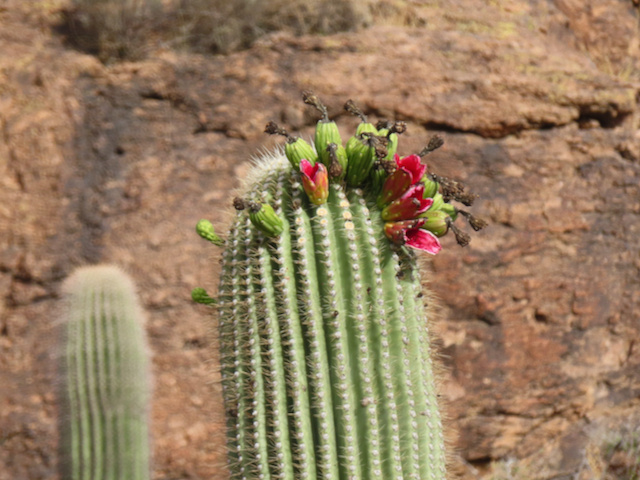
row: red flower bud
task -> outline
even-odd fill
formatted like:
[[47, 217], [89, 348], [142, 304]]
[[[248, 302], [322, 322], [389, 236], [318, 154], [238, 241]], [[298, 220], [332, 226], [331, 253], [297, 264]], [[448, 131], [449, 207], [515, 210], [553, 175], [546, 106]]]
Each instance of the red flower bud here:
[[326, 202], [329, 193], [328, 184], [328, 173], [326, 168], [323, 163], [317, 162], [313, 167], [307, 159], [302, 159], [300, 162], [300, 168], [303, 187], [311, 202], [316, 205], [320, 205]]

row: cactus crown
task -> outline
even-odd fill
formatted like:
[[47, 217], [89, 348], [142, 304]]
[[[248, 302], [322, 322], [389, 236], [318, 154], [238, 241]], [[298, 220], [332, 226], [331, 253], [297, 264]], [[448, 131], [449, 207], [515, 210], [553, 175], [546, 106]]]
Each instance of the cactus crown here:
[[[270, 122], [265, 131], [287, 137], [283, 154], [267, 155], [253, 170], [243, 192], [232, 202], [238, 213], [225, 241], [219, 290], [215, 303], [218, 312], [222, 380], [228, 431], [229, 463], [232, 479], [346, 479], [352, 480], [445, 479], [444, 445], [422, 289], [414, 249], [436, 254], [441, 248], [439, 237], [452, 230], [463, 247], [469, 237], [453, 224], [458, 216], [473, 219], [472, 226], [484, 226], [480, 220], [450, 205], [451, 199], [470, 205], [475, 197], [459, 183], [429, 173], [420, 159], [443, 144], [436, 135], [420, 153], [403, 157], [397, 156], [398, 136], [407, 128], [403, 122], [371, 124], [351, 100], [344, 108], [362, 119], [355, 133], [344, 146], [337, 127], [316, 95], [306, 92], [303, 99], [321, 113], [312, 145]], [[192, 297], [210, 305], [215, 301], [198, 288]], [[199, 234], [214, 244], [214, 236], [200, 224]]]

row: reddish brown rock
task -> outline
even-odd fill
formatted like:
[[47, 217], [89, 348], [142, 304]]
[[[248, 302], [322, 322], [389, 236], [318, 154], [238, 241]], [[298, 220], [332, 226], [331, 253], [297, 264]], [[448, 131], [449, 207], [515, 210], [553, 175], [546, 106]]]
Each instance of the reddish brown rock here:
[[215, 289], [217, 264], [192, 229], [198, 219], [208, 217], [221, 232], [227, 224], [232, 191], [259, 147], [278, 144], [261, 133], [267, 120], [276, 120], [295, 133], [310, 134], [317, 118], [298, 101], [301, 89], [314, 88], [346, 133], [356, 122], [342, 111], [342, 102], [351, 97], [372, 116], [406, 120], [410, 129], [403, 137], [404, 152], [418, 151], [433, 133], [444, 135], [446, 146], [426, 158], [432, 171], [463, 180], [480, 197], [473, 210], [491, 223], [462, 251], [449, 236], [429, 268], [430, 283], [441, 303], [438, 341], [447, 368], [442, 391], [449, 405], [450, 429], [458, 431], [454, 469], [465, 478], [489, 478], [517, 465], [524, 478], [587, 478], [598, 466], [621, 479], [630, 472], [628, 451], [617, 450], [611, 458], [602, 454], [616, 435], [632, 435], [624, 426], [638, 426], [640, 349], [640, 181], [638, 10], [631, 0], [478, 2], [462, 0], [448, 7], [413, 5], [411, 26], [379, 25], [357, 33], [295, 38], [282, 33], [264, 39], [250, 51], [209, 57], [163, 51], [145, 61], [104, 67], [94, 58], [64, 48], [49, 29], [53, 14], [39, 3], [10, 1], [0, 14], [0, 386], [0, 479], [55, 479], [56, 453], [53, 334], [59, 281], [77, 265], [99, 261], [119, 263], [135, 277], [147, 313], [156, 382], [154, 410], [155, 478], [226, 478], [222, 409], [217, 374], [210, 362], [214, 350], [208, 311], [191, 304], [188, 293], [196, 284]]

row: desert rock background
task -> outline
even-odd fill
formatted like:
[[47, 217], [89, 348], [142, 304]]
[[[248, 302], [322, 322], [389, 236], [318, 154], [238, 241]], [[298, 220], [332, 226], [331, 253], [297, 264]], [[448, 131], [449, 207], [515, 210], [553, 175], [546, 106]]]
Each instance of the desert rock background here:
[[640, 466], [640, 10], [633, 0], [486, 0], [373, 2], [389, 11], [353, 32], [298, 36], [285, 31], [263, 36], [248, 49], [223, 55], [199, 54], [160, 45], [139, 60], [102, 64], [95, 56], [73, 49], [55, 29], [64, 1], [0, 1], [0, 480], [58, 479], [54, 345], [61, 281], [78, 265], [105, 262], [121, 265], [138, 284], [152, 349], [155, 390], [152, 417], [155, 480], [225, 479], [224, 428], [210, 311], [189, 301], [192, 287], [217, 288], [218, 252], [193, 233], [198, 219], [208, 217], [221, 232], [229, 221], [232, 192], [251, 164], [251, 157], [281, 142], [261, 133], [268, 119], [308, 137], [317, 118], [300, 100], [300, 91], [311, 88], [323, 99], [346, 136], [357, 123], [341, 109], [350, 97], [372, 117], [405, 120], [409, 127], [401, 142], [401, 153], [417, 152], [436, 132], [445, 138], [445, 146], [427, 158], [431, 170], [462, 180], [481, 196], [473, 210], [491, 223], [462, 250], [450, 235], [424, 274], [439, 300], [436, 342], [443, 362], [442, 395], [448, 406], [448, 428], [453, 434], [451, 478], [477, 479], [638, 479]]

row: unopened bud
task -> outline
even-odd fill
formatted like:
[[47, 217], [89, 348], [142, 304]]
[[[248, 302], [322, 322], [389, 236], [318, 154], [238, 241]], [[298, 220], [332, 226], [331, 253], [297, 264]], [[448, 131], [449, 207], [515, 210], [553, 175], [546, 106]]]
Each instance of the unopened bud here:
[[345, 176], [348, 163], [348, 160], [345, 148], [341, 144], [329, 143], [326, 148], [326, 152], [328, 156], [328, 160], [329, 164], [328, 167], [329, 177], [334, 178], [341, 179]]
[[[315, 133], [314, 140], [317, 153], [320, 160], [323, 163], [330, 169], [330, 160], [327, 148], [330, 144], [334, 144], [338, 145], [344, 149], [342, 146], [342, 141], [336, 122], [323, 122], [322, 120], [317, 123]], [[346, 151], [345, 153], [345, 160], [346, 158]]]
[[318, 159], [318, 155], [310, 144], [301, 138], [290, 137], [293, 141], [288, 140], [285, 146], [285, 154], [295, 170], [299, 169], [300, 163], [302, 159], [307, 159], [313, 166]]
[[250, 213], [249, 215], [250, 219], [254, 226], [260, 230], [268, 236], [277, 236], [281, 234], [284, 229], [284, 224], [281, 218], [277, 215], [272, 207], [267, 204], [252, 203], [249, 206]]
[[459, 211], [455, 206], [450, 203], [448, 203], [444, 202], [440, 208], [440, 210], [444, 212], [454, 221], [456, 220], [458, 215]]
[[425, 186], [425, 190], [424, 192], [425, 198], [429, 197], [433, 198], [438, 192], [439, 184], [431, 179], [426, 173], [422, 178], [422, 182]]
[[215, 299], [209, 296], [205, 289], [200, 287], [197, 287], [192, 290], [191, 295], [192, 300], [197, 303], [208, 305], [217, 303]]
[[303, 187], [311, 202], [316, 205], [324, 204], [328, 198], [329, 190], [328, 172], [324, 164], [317, 162], [314, 167], [307, 160], [303, 159], [300, 164], [300, 170]]
[[429, 210], [421, 217], [426, 220], [421, 228], [428, 230], [435, 234], [436, 236], [440, 237], [446, 234], [449, 228], [449, 224], [448, 221], [449, 217], [444, 211], [440, 210], [433, 211]]
[[203, 238], [218, 246], [223, 246], [224, 242], [215, 232], [212, 224], [209, 220], [201, 219], [196, 226], [196, 232]]
[[445, 203], [443, 196], [438, 192], [431, 198], [433, 198], [433, 202], [432, 206], [430, 210], [433, 211], [442, 209], [444, 207]]

